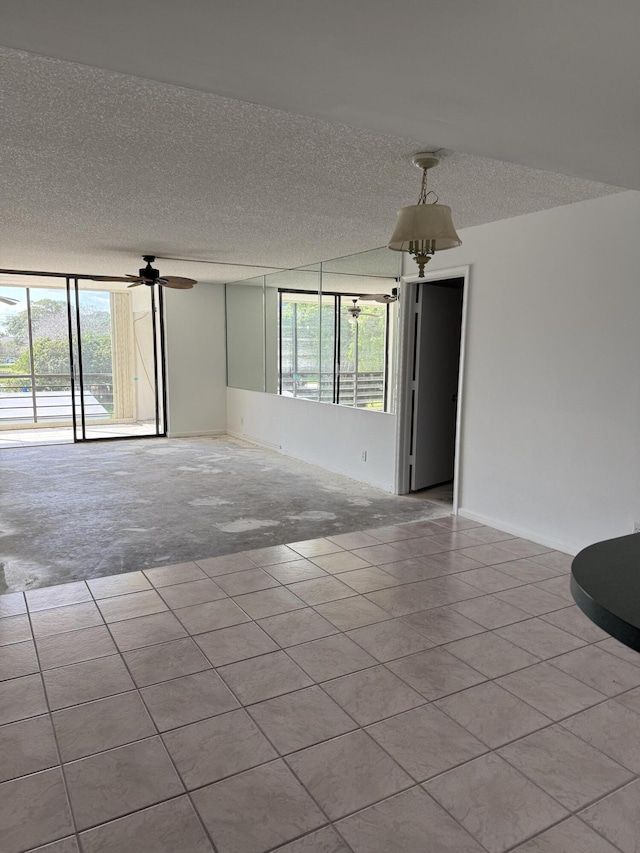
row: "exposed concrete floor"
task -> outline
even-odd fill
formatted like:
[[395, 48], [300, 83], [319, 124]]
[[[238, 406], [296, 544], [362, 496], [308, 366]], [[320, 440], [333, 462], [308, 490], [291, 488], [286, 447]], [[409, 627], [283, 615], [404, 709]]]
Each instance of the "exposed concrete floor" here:
[[251, 549], [390, 524], [447, 515], [451, 510], [447, 503], [430, 501], [421, 496], [397, 496], [232, 438], [221, 437], [206, 439], [156, 439], [80, 445], [62, 445], [18, 448], [0, 451], [0, 593], [34, 588], [168, 564], [173, 564]]

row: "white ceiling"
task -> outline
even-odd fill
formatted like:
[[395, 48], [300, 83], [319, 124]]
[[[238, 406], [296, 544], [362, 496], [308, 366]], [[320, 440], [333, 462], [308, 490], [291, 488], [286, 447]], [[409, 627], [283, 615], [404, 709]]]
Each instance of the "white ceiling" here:
[[430, 181], [444, 203], [451, 204], [458, 229], [615, 192], [617, 188], [566, 175], [598, 178], [623, 187], [640, 187], [637, 159], [638, 117], [638, 3], [621, 0], [539, 0], [534, 4], [474, 0], [370, 2], [366, 5], [334, 0], [312, 5], [276, 0], [269, 3], [192, 0], [110, 0], [109, 4], [76, 0], [3, 0], [0, 10], [1, 41], [60, 60], [0, 49], [3, 84], [0, 189], [2, 228], [0, 266], [82, 272], [134, 273], [141, 253], [224, 262], [226, 266], [159, 261], [162, 272], [212, 281], [238, 280], [264, 271], [234, 267], [240, 263], [290, 267], [384, 245], [392, 228], [396, 207], [416, 202], [420, 175], [409, 163], [415, 150], [449, 148]]

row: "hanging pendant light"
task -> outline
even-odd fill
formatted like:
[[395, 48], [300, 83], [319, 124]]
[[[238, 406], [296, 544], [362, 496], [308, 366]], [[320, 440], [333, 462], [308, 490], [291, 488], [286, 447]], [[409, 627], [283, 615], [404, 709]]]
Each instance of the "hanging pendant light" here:
[[[421, 189], [418, 204], [404, 207], [398, 211], [396, 225], [388, 246], [392, 250], [409, 252], [419, 266], [419, 277], [424, 277], [424, 268], [435, 251], [457, 247], [462, 242], [455, 230], [451, 217], [451, 207], [438, 203], [438, 196], [431, 191], [427, 191], [427, 171], [437, 165], [439, 161], [432, 153], [421, 153], [414, 156], [412, 163], [423, 170]], [[435, 195], [435, 204], [427, 201], [430, 195]]]

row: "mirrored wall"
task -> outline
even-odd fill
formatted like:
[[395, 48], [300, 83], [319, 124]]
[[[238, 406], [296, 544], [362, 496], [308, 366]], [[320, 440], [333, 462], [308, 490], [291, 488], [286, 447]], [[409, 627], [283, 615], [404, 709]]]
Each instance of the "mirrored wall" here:
[[383, 248], [300, 268], [252, 278], [226, 285], [227, 363], [227, 385], [232, 387], [384, 412], [395, 412], [398, 309], [400, 258], [398, 254]]

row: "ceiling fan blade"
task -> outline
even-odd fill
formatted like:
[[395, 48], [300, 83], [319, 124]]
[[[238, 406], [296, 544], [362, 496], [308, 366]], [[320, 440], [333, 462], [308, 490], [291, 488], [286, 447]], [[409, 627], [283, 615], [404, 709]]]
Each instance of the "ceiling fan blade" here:
[[4, 303], [8, 305], [14, 305], [18, 304], [18, 300], [13, 298], [5, 297], [0, 296], [0, 302]]
[[131, 288], [139, 286], [145, 284], [145, 280], [139, 280], [133, 282], [128, 285], [128, 289]]
[[193, 285], [198, 284], [196, 280], [189, 278], [177, 276], [163, 276], [158, 280], [162, 284], [172, 286], [185, 286], [193, 287]]
[[192, 289], [195, 284], [188, 283], [172, 280], [160, 279], [159, 282], [162, 286], [174, 289]]

